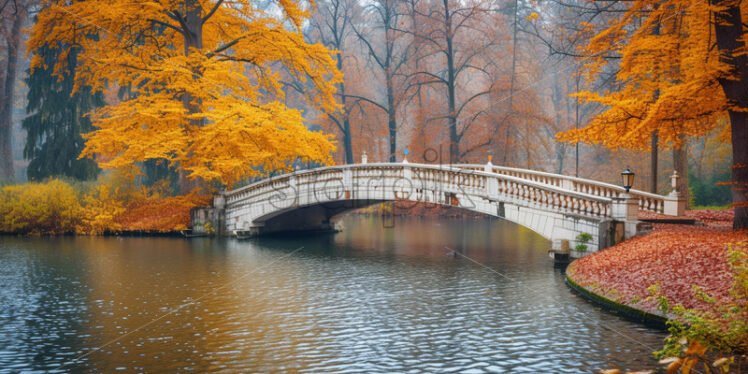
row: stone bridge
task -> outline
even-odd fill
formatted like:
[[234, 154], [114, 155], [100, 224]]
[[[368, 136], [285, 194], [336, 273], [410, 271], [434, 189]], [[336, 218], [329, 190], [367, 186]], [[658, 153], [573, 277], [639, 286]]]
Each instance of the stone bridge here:
[[627, 194], [623, 187], [596, 181], [536, 171], [496, 166], [490, 163], [483, 165], [446, 165], [414, 164], [403, 162], [341, 165], [299, 171], [274, 177], [216, 195], [212, 207], [196, 208], [192, 211], [193, 231], [199, 232], [208, 221], [224, 236], [239, 232], [245, 235], [258, 235], [281, 232], [331, 229], [330, 218], [343, 212], [382, 202], [393, 201], [405, 204], [420, 202], [453, 206], [509, 220], [532, 230], [551, 241], [554, 249], [574, 248], [579, 234], [591, 234], [587, 252], [595, 251], [636, 235], [638, 210], [671, 215], [683, 215], [683, 200], [675, 192], [667, 196], [632, 190]]

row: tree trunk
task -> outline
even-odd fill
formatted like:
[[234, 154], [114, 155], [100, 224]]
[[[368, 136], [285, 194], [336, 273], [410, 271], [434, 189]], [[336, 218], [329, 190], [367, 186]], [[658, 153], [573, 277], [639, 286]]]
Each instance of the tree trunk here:
[[680, 148], [673, 149], [673, 167], [679, 176], [677, 189], [686, 200], [686, 209], [690, 209], [689, 198], [689, 191], [688, 184], [689, 186], [688, 159], [687, 155], [688, 153], [688, 139], [686, 135], [679, 135], [683, 143]]
[[349, 116], [346, 110], [345, 117], [343, 123], [344, 128], [343, 131], [344, 142], [345, 152], [345, 162], [348, 164], [355, 164], [356, 162], [353, 155], [352, 148], [352, 140]]
[[26, 17], [26, 10], [22, 6], [18, 6], [17, 13], [13, 18], [10, 35], [7, 41], [7, 52], [6, 69], [2, 89], [0, 93], [0, 180], [12, 181], [15, 177], [15, 172], [13, 163], [12, 140], [12, 131], [13, 123], [12, 119], [14, 90], [15, 86], [17, 63], [20, 44], [20, 40], [21, 28]]
[[743, 25], [741, 14], [740, 3], [733, 0], [713, 0], [714, 6], [727, 8], [722, 12], [714, 12], [715, 19], [714, 23], [717, 46], [721, 53], [722, 60], [732, 66], [732, 75], [723, 77], [719, 81], [727, 98], [736, 108], [728, 111], [731, 124], [732, 134], [733, 163], [732, 168], [732, 190], [733, 204], [735, 212], [733, 225], [734, 229], [748, 229], [748, 117], [745, 111], [748, 110], [748, 57], [741, 52], [745, 47], [743, 40]]
[[508, 150], [510, 142], [510, 139], [513, 133], [512, 128], [513, 124], [512, 120], [513, 116], [513, 95], [515, 83], [516, 70], [517, 50], [518, 13], [519, 4], [517, 0], [514, 1], [514, 15], [512, 43], [513, 43], [512, 56], [512, 63], [510, 77], [510, 86], [507, 107], [507, 112], [506, 135], [503, 153], [504, 151], [502, 165], [506, 166], [508, 161], [507, 157], [509, 153]]
[[445, 35], [446, 43], [447, 73], [448, 115], [448, 119], [450, 146], [450, 164], [459, 162], [459, 139], [457, 129], [456, 106], [456, 98], [455, 93], [456, 77], [454, 57], [453, 34], [451, 22], [452, 20], [449, 10], [448, 0], [444, 0], [444, 10], [446, 31]]
[[[448, 121], [450, 145], [450, 164], [459, 162], [459, 142], [457, 128], [455, 86], [455, 76], [453, 56], [450, 52], [447, 57], [448, 67], [448, 80], [447, 84], [448, 94]], [[451, 39], [448, 39], [449, 51], [452, 51], [452, 44]]]
[[748, 116], [745, 112], [733, 111], [729, 112], [732, 128], [733, 157], [732, 180], [732, 193], [734, 210], [735, 212], [733, 226], [734, 229], [748, 229]]
[[[184, 39], [184, 51], [185, 55], [189, 55], [189, 48], [202, 49], [203, 45], [202, 34], [202, 8], [196, 0], [189, 0], [185, 1], [185, 10], [184, 21], [185, 26]], [[180, 193], [185, 194], [190, 192], [203, 185], [202, 181], [195, 179], [189, 179], [185, 170], [180, 168], [179, 175]], [[201, 110], [199, 99], [195, 99], [191, 94], [186, 93], [182, 95], [183, 105], [188, 109], [190, 113], [196, 113]], [[190, 126], [202, 126], [205, 122], [201, 119], [190, 120]], [[200, 74], [199, 67], [193, 67], [194, 75], [194, 79], [199, 79]]]
[[[352, 138], [350, 126], [349, 113], [346, 105], [345, 84], [346, 83], [342, 82], [338, 84], [338, 90], [341, 95], [341, 102], [343, 114], [343, 140], [345, 156], [344, 162], [347, 164], [354, 164], [355, 162], [352, 150]], [[336, 63], [339, 71], [343, 73], [343, 57], [340, 53], [336, 55], [337, 60]], [[342, 52], [342, 47], [338, 42], [337, 49]]]
[[658, 136], [656, 131], [652, 132], [651, 149], [651, 167], [650, 174], [651, 172], [650, 181], [650, 192], [657, 194], [658, 168]]
[[392, 79], [391, 75], [387, 70], [386, 74], [387, 82], [387, 101], [388, 105], [387, 108], [388, 120], [389, 142], [390, 162], [396, 162], [396, 149], [397, 131], [396, 116], [394, 102], [394, 94], [392, 86]]
[[[352, 138], [351, 133], [349, 116], [348, 109], [346, 105], [345, 87], [343, 83], [338, 83], [338, 90], [341, 95], [341, 102], [343, 114], [343, 126], [342, 131], [345, 156], [344, 163], [349, 164], [354, 164], [355, 162], [353, 157], [352, 146]], [[338, 55], [338, 68], [342, 73], [342, 58]]]
[[[657, 194], [658, 168], [658, 135], [657, 130], [652, 132], [651, 149], [651, 183], [650, 192]], [[655, 24], [652, 35], [660, 35], [660, 24], [659, 22]], [[654, 91], [654, 101], [658, 101], [660, 94], [659, 88]], [[659, 8], [659, 3], [654, 4], [655, 9]], [[660, 78], [658, 75], [657, 77], [658, 81]]]

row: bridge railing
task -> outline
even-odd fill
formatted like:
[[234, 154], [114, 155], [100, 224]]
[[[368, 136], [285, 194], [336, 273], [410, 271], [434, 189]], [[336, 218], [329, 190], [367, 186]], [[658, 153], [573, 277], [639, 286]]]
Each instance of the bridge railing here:
[[[491, 169], [493, 173], [516, 177], [524, 180], [528, 180], [561, 188], [592, 195], [610, 198], [617, 198], [625, 194], [625, 189], [620, 186], [592, 180], [532, 170], [492, 165]], [[639, 200], [639, 209], [646, 211], [664, 214], [664, 196], [633, 189], [628, 193]], [[472, 170], [485, 170], [485, 165], [475, 164], [456, 164], [451, 167]]]
[[329, 192], [334, 190], [339, 199], [357, 199], [359, 191], [365, 191], [368, 198], [372, 198], [373, 191], [382, 193], [382, 199], [393, 199], [384, 195], [392, 191], [395, 200], [402, 199], [453, 205], [457, 196], [507, 202], [565, 213], [599, 217], [611, 217], [611, 199], [607, 196], [599, 196], [583, 191], [573, 190], [550, 179], [532, 179], [506, 173], [488, 173], [473, 165], [462, 166], [392, 163], [374, 163], [333, 166], [299, 171], [270, 178], [223, 194], [229, 207], [286, 198], [302, 199], [301, 204], [314, 203], [319, 193], [327, 194], [322, 198], [330, 200]]

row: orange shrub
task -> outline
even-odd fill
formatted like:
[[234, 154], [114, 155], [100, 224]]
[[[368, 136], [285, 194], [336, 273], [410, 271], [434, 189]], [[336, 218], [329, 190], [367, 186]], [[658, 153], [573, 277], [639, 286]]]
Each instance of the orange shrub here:
[[141, 231], [164, 232], [186, 229], [190, 221], [190, 208], [200, 205], [206, 205], [209, 201], [208, 197], [192, 193], [185, 196], [166, 197], [164, 198], [156, 196], [141, 200], [135, 201], [120, 215], [115, 220], [116, 225], [126, 231]]

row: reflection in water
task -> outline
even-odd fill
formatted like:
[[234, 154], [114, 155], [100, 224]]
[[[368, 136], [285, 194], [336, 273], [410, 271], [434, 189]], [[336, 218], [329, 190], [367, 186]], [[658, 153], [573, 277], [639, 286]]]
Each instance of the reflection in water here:
[[[562, 271], [553, 267], [546, 254], [549, 243], [529, 230], [504, 221], [397, 218], [395, 228], [385, 229], [378, 217], [345, 216], [343, 232], [332, 235], [238, 241], [232, 239], [110, 238], [0, 238], [0, 372], [32, 371], [91, 372], [135, 371], [312, 372], [455, 372], [589, 372], [612, 363], [630, 368], [654, 367], [647, 355], [661, 344], [663, 334], [600, 311], [576, 297], [565, 286]], [[491, 268], [480, 266], [461, 256], [447, 257], [448, 247]], [[59, 367], [82, 354], [88, 354], [81, 362]]]

